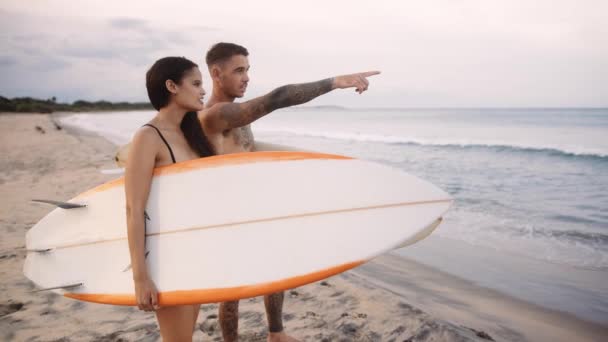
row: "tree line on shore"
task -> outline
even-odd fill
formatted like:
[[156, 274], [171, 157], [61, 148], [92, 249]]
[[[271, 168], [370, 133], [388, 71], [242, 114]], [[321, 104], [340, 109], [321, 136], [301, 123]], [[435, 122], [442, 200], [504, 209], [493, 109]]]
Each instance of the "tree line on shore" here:
[[67, 103], [58, 103], [55, 97], [46, 100], [29, 97], [18, 97], [10, 99], [0, 95], [0, 112], [48, 113], [65, 111], [70, 112], [101, 111], [130, 110], [152, 110], [153, 108], [151, 104], [147, 102], [139, 102], [135, 103], [125, 102], [111, 102], [102, 100], [93, 102], [81, 100], [75, 101], [71, 104]]

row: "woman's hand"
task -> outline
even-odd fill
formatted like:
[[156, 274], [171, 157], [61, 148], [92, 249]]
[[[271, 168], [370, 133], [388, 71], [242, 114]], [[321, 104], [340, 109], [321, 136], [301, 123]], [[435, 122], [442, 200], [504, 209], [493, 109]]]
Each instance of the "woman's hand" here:
[[140, 310], [149, 311], [154, 311], [160, 308], [158, 304], [158, 293], [154, 283], [149, 277], [143, 277], [143, 279], [134, 281], [135, 287], [135, 293], [137, 305]]

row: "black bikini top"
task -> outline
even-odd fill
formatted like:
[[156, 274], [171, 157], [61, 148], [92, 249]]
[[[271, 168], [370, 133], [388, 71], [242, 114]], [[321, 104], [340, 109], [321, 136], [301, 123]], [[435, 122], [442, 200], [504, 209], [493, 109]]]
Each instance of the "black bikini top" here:
[[141, 127], [148, 126], [153, 128], [156, 130], [160, 137], [167, 147], [170, 153], [173, 163], [176, 163], [176, 159], [175, 158], [172, 150], [170, 146], [158, 128], [150, 124], [146, 124]]

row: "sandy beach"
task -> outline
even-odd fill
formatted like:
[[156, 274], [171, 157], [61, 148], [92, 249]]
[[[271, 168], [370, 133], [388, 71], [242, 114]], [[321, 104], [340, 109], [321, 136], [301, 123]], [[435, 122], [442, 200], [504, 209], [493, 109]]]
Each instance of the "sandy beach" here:
[[[388, 254], [349, 272], [286, 292], [284, 314], [285, 329], [295, 337], [306, 341], [601, 341], [608, 336], [608, 327], [584, 321], [571, 315], [546, 309], [473, 284], [416, 262]], [[23, 275], [25, 232], [53, 208], [47, 205], [29, 202], [35, 198], [66, 200], [87, 189], [117, 177], [103, 174], [99, 170], [115, 168], [113, 158], [117, 147], [101, 137], [80, 131], [56, 127], [53, 115], [33, 114], [0, 114], [1, 159], [0, 166], [0, 280], [0, 341], [160, 341], [155, 315], [134, 308], [85, 303], [73, 300], [48, 292], [31, 292], [36, 289]], [[262, 298], [241, 300], [239, 328], [241, 341], [264, 341], [266, 337], [266, 321]], [[221, 341], [217, 319], [217, 305], [202, 305], [194, 336], [195, 341]]]

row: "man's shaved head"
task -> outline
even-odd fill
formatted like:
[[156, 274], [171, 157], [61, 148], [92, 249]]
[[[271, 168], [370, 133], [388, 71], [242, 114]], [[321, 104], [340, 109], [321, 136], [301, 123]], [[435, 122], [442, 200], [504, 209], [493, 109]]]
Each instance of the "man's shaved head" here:
[[208, 51], [206, 57], [206, 63], [208, 67], [211, 67], [212, 65], [224, 62], [228, 60], [233, 56], [237, 55], [241, 55], [247, 57], [249, 53], [245, 47], [231, 43], [221, 42], [212, 46]]

